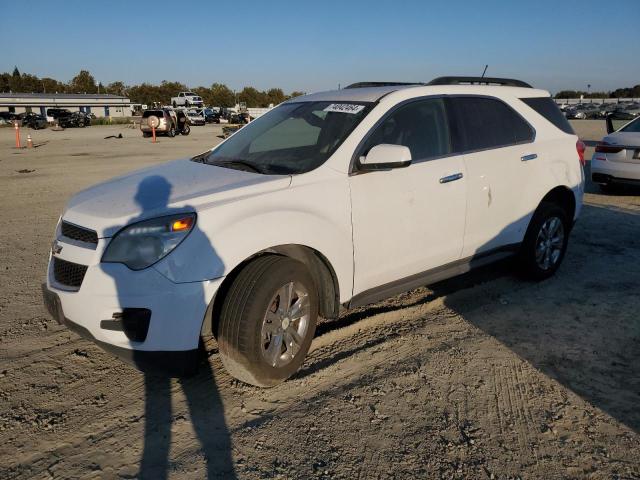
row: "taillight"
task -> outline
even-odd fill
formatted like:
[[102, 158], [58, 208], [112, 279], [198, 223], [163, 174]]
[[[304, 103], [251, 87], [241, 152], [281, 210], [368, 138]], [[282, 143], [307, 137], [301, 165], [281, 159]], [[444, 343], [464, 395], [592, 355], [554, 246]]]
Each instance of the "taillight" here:
[[596, 145], [595, 150], [596, 152], [601, 153], [618, 153], [623, 150], [623, 147], [618, 146], [610, 145], [605, 142], [600, 144]]
[[585, 154], [586, 146], [584, 142], [582, 140], [578, 139], [576, 143], [576, 147], [579, 158], [580, 164], [584, 167], [586, 163], [585, 160]]

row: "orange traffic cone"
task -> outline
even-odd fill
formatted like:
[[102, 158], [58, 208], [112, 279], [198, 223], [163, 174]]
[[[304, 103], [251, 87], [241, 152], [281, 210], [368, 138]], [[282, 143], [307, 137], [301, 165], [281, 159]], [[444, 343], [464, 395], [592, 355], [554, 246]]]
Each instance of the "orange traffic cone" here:
[[27, 139], [27, 147], [29, 148], [33, 148], [33, 144], [32, 139], [30, 134], [28, 134]]

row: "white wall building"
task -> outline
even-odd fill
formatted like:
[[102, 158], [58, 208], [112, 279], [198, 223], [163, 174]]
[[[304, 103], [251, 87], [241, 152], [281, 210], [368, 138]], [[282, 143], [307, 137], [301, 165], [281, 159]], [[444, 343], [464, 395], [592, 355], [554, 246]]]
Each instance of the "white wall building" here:
[[63, 108], [73, 111], [83, 111], [87, 113], [92, 113], [97, 117], [124, 117], [131, 116], [131, 102], [127, 97], [103, 94], [59, 94], [37, 93], [0, 93], [0, 111], [10, 111], [16, 113], [21, 113], [31, 111], [46, 116], [47, 108]]

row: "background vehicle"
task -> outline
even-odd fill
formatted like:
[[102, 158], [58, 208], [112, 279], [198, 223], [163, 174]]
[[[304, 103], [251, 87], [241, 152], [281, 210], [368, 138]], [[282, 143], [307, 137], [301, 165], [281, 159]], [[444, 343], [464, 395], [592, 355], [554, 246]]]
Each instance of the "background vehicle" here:
[[216, 123], [216, 121], [219, 117], [219, 114], [214, 110], [210, 108], [204, 108], [202, 111], [206, 123]]
[[234, 113], [230, 114], [229, 119], [229, 123], [236, 124], [245, 124], [249, 123], [250, 119], [249, 113], [245, 112], [240, 112], [238, 113]]
[[25, 127], [29, 127], [36, 130], [39, 129], [46, 128], [48, 125], [47, 119], [44, 116], [31, 112], [23, 114], [21, 118], [22, 126]]
[[[584, 147], [547, 93], [516, 80], [472, 77], [444, 77], [425, 85], [368, 83], [288, 100], [243, 128], [213, 149], [189, 160], [179, 160], [139, 171], [80, 192], [72, 199], [60, 219], [49, 267], [45, 299], [57, 319], [118, 353], [133, 359], [139, 368], [162, 363], [184, 372], [193, 368], [202, 336], [216, 335], [222, 362], [231, 375], [253, 385], [272, 386], [291, 376], [300, 367], [313, 339], [317, 317], [336, 318], [342, 306], [357, 307], [517, 254], [521, 272], [538, 281], [554, 274], [563, 260], [570, 232], [582, 206]], [[106, 311], [121, 320], [103, 326]]]
[[196, 94], [192, 92], [180, 92], [177, 97], [171, 97], [171, 103], [174, 108], [181, 106], [187, 107], [194, 106], [203, 106], [203, 101], [201, 97]]
[[178, 121], [176, 112], [168, 109], [154, 109], [152, 110], [147, 110], [143, 113], [140, 125], [140, 128], [143, 134], [143, 137], [148, 137], [152, 136], [152, 128], [149, 123], [151, 119], [157, 119], [156, 135], [165, 135], [170, 137], [174, 137], [176, 133]]
[[188, 117], [190, 122], [192, 125], [201, 126], [205, 125], [205, 117], [199, 111], [191, 109], [186, 112], [187, 117]]
[[614, 191], [619, 184], [631, 184], [640, 185], [640, 117], [624, 111], [618, 111], [607, 116], [607, 134], [600, 143], [596, 145], [591, 164], [591, 173], [592, 181], [599, 184], [601, 189], [608, 192]]
[[177, 123], [176, 128], [176, 133], [186, 136], [190, 134], [190, 121], [188, 117], [185, 113], [183, 109], [178, 109], [175, 111]]
[[18, 115], [12, 112], [0, 112], [0, 118], [4, 120], [5, 122], [9, 123], [13, 122], [18, 119]]
[[49, 108], [46, 112], [48, 117], [52, 117], [55, 120], [63, 116], [67, 116], [72, 114], [71, 110], [60, 108]]
[[57, 117], [57, 119], [59, 126], [65, 128], [78, 127], [83, 128], [91, 125], [91, 119], [88, 115], [83, 112], [73, 112], [67, 115], [62, 115]]

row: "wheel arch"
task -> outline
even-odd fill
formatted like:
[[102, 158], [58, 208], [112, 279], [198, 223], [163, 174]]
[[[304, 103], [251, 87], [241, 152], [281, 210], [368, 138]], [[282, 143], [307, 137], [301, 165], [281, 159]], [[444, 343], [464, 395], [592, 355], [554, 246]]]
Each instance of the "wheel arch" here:
[[553, 203], [558, 205], [567, 211], [568, 217], [572, 222], [575, 217], [576, 209], [576, 199], [573, 191], [569, 187], [563, 186], [557, 186], [551, 190], [543, 197], [538, 206], [543, 203]]
[[264, 249], [247, 258], [238, 264], [229, 272], [216, 292], [207, 309], [201, 330], [201, 336], [217, 336], [217, 323], [222, 305], [229, 289], [239, 273], [250, 263], [259, 257], [267, 255], [279, 255], [288, 257], [301, 262], [307, 267], [315, 282], [318, 289], [319, 301], [319, 315], [325, 318], [337, 318], [340, 307], [340, 294], [338, 278], [334, 269], [330, 262], [321, 252], [306, 245], [292, 244], [285, 244]]

